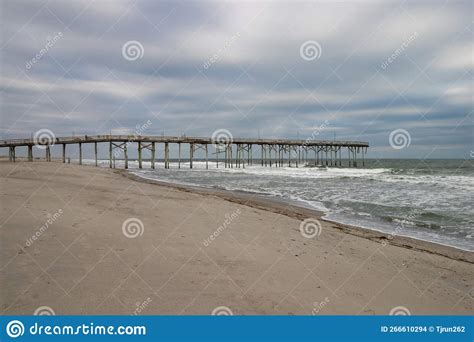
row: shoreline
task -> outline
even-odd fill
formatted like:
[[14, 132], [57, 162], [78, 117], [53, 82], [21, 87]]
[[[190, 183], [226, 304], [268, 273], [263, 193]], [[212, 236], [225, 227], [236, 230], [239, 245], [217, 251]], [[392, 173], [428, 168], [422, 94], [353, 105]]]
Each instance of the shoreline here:
[[[226, 306], [236, 315], [388, 315], [393, 308], [404, 306], [414, 315], [465, 315], [474, 309], [471, 280], [474, 276], [474, 268], [468, 254], [440, 246], [398, 237], [384, 246], [382, 234], [332, 223], [322, 220], [319, 234], [302, 234], [302, 219], [321, 217], [321, 213], [279, 201], [242, 193], [199, 188], [195, 189], [147, 180], [123, 170], [54, 162], [16, 163], [0, 162], [0, 189], [2, 225], [0, 231], [0, 284], [0, 314], [5, 315], [31, 315], [40, 306], [49, 306], [57, 315], [130, 315], [137, 311], [137, 303], [148, 303], [141, 315], [209, 315], [217, 307]], [[130, 221], [134, 225], [138, 230], [126, 230]]]
[[346, 233], [380, 243], [386, 243], [395, 246], [425, 252], [450, 258], [450, 259], [462, 261], [470, 263], [474, 263], [474, 252], [465, 250], [455, 247], [438, 243], [401, 235], [392, 235], [379, 231], [368, 228], [345, 224], [329, 220], [323, 217], [325, 213], [317, 210], [296, 205], [296, 203], [285, 203], [285, 200], [281, 200], [274, 198], [265, 198], [261, 195], [248, 193], [243, 191], [235, 191], [220, 189], [213, 189], [202, 187], [162, 181], [154, 180], [134, 175], [132, 170], [116, 170], [112, 170], [129, 179], [142, 183], [163, 186], [207, 196], [215, 196], [230, 202], [248, 206], [254, 208], [268, 211], [301, 220], [311, 217], [321, 220]]

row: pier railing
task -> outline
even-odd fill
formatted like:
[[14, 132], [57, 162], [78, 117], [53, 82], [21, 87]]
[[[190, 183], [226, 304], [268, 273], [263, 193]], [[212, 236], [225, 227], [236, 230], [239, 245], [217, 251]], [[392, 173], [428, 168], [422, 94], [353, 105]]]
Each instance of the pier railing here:
[[[215, 139], [211, 137], [169, 136], [117, 135], [86, 135], [82, 136], [56, 137], [0, 140], [0, 147], [5, 147], [9, 149], [9, 161], [16, 162], [16, 147], [27, 147], [28, 151], [27, 161], [33, 161], [33, 145], [45, 150], [45, 159], [51, 162], [51, 148], [55, 145], [62, 145], [62, 161], [66, 163], [66, 145], [77, 144], [79, 148], [79, 164], [82, 164], [82, 144], [94, 144], [95, 164], [98, 165], [98, 143], [109, 143], [109, 167], [115, 167], [115, 160], [118, 155], [114, 150], [124, 157], [125, 168], [128, 168], [128, 150], [131, 144], [137, 145], [139, 169], [143, 166], [142, 151], [148, 149], [151, 153], [151, 168], [155, 168], [157, 146], [163, 145], [164, 159], [165, 168], [170, 168], [170, 159], [169, 144], [178, 144], [178, 167], [181, 168], [182, 154], [182, 144], [189, 145], [189, 157], [184, 159], [189, 161], [190, 168], [193, 168], [194, 153], [200, 149], [205, 152], [206, 168], [209, 162], [209, 145], [214, 147], [215, 161], [219, 167], [219, 161], [224, 161], [224, 167], [243, 167], [254, 164], [253, 147], [259, 145], [261, 153], [259, 161], [262, 166], [279, 167], [306, 164], [333, 166], [343, 166], [342, 149], [347, 150], [347, 157], [345, 161], [349, 167], [357, 167], [358, 158], [362, 160], [362, 165], [365, 166], [365, 155], [369, 146], [368, 142], [354, 141], [318, 140], [262, 139], [236, 138]], [[314, 152], [314, 157], [308, 156], [311, 151]], [[221, 154], [225, 155], [222, 160], [219, 158]]]

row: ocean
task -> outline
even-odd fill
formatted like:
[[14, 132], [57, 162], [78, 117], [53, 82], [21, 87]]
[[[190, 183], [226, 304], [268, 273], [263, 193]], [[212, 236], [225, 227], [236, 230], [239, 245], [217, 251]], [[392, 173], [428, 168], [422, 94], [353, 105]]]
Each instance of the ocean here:
[[[156, 170], [151, 170], [149, 162], [144, 162], [143, 169], [139, 169], [136, 161], [129, 162], [130, 171], [141, 177], [172, 183], [253, 193], [258, 196], [269, 197], [290, 201], [294, 204], [315, 209], [324, 212], [324, 218], [331, 221], [362, 227], [384, 232], [390, 235], [401, 235], [451, 246], [474, 252], [474, 209], [472, 203], [472, 195], [474, 191], [474, 160], [372, 160], [365, 161], [365, 167], [354, 168], [322, 167], [303, 165], [297, 167], [261, 167], [258, 160], [254, 161], [254, 165], [241, 168], [224, 169], [222, 161], [217, 169], [215, 162], [209, 161], [209, 170], [205, 170], [205, 161], [195, 161], [191, 170], [188, 163], [181, 163], [181, 169], [177, 168], [177, 162], [171, 162], [171, 169], [164, 169], [164, 163], [156, 163]], [[117, 161], [117, 167], [123, 167], [123, 162]], [[100, 163], [107, 165], [108, 160]]]

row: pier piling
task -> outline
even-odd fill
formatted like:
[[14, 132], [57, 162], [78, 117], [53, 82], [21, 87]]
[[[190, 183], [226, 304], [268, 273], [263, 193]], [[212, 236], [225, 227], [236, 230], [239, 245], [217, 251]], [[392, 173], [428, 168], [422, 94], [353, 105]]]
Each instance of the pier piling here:
[[28, 160], [29, 162], [33, 162], [33, 147], [32, 145], [28, 145]]
[[98, 166], [98, 143], [96, 142], [94, 142], [94, 148], [95, 162], [95, 166]]
[[124, 157], [125, 165], [125, 169], [128, 169], [128, 157], [127, 148], [127, 144], [125, 141], [123, 144]]
[[[321, 165], [336, 167], [343, 167], [342, 150], [347, 148], [347, 166], [352, 167], [357, 167], [361, 160], [361, 165], [365, 167], [366, 152], [369, 146], [368, 142], [352, 141], [331, 141], [317, 140], [311, 141], [275, 139], [235, 139], [222, 145], [215, 145], [215, 162], [218, 169], [220, 153], [224, 153], [224, 168], [236, 168], [244, 168], [253, 164], [253, 146], [257, 145], [261, 149], [259, 166], [280, 167], [284, 165], [300, 167], [301, 164], [313, 164], [307, 155], [311, 149], [314, 153], [314, 166]], [[45, 144], [45, 161], [51, 161], [51, 149], [54, 144], [62, 145], [62, 162], [66, 163], [66, 153], [67, 145], [77, 144], [79, 149], [79, 164], [83, 163], [83, 155], [82, 144], [87, 143], [94, 143], [94, 156], [95, 166], [99, 165], [98, 144], [103, 143], [109, 143], [109, 167], [114, 168], [123, 151], [124, 168], [128, 169], [128, 144], [137, 142], [138, 160], [138, 167], [143, 169], [143, 149], [151, 150], [151, 169], [156, 168], [156, 144], [164, 144], [164, 167], [169, 170], [171, 162], [170, 144], [178, 144], [178, 168], [181, 168], [181, 148], [183, 143], [189, 145], [189, 164], [191, 169], [193, 168], [194, 156], [195, 151], [202, 149], [205, 154], [206, 169], [209, 169], [209, 144], [215, 144], [212, 138], [176, 136], [101, 135], [92, 136], [57, 137], [51, 144]], [[27, 158], [28, 162], [33, 162], [33, 147], [36, 142], [32, 139], [14, 139], [10, 140], [0, 140], [0, 147], [8, 147], [9, 162], [16, 162], [16, 147], [27, 147]], [[234, 145], [236, 155], [233, 157]], [[115, 148], [117, 153], [113, 153]]]
[[82, 165], [82, 143], [79, 143], [79, 165]]
[[138, 156], [138, 161], [139, 169], [142, 169], [142, 147], [141, 142], [138, 142], [137, 148]]
[[151, 145], [151, 168], [154, 169], [155, 169], [155, 142], [152, 142]]

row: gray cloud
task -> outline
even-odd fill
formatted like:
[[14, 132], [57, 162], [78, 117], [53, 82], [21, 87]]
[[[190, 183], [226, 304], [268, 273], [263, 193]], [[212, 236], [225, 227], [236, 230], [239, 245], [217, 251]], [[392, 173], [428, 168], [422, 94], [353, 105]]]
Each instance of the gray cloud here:
[[[6, 138], [29, 136], [39, 128], [49, 128], [59, 135], [134, 131], [137, 124], [152, 120], [148, 134], [211, 135], [217, 128], [227, 128], [236, 136], [255, 136], [303, 138], [326, 120], [330, 123], [320, 134], [320, 138], [356, 139], [370, 141], [372, 156], [382, 157], [466, 157], [473, 148], [472, 95], [472, 6], [471, 2], [297, 2], [200, 2], [106, 1], [38, 2], [2, 1], [2, 114], [1, 137]], [[390, 149], [388, 138], [391, 130], [405, 128], [413, 138], [410, 148], [399, 150]], [[308, 62], [300, 57], [300, 45], [309, 40], [317, 41], [322, 49], [320, 58]], [[133, 61], [125, 60], [121, 47], [130, 40], [139, 41], [144, 48], [143, 58]], [[60, 31], [61, 36], [45, 53], [41, 53]], [[27, 64], [38, 55], [42, 55], [28, 69]]]

